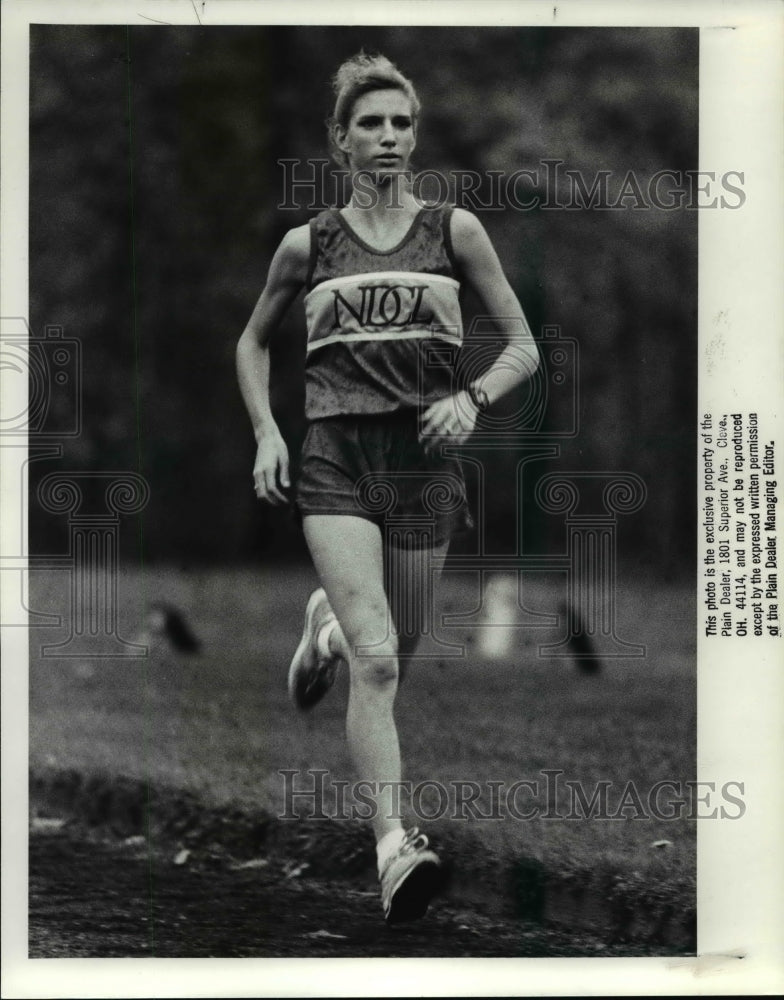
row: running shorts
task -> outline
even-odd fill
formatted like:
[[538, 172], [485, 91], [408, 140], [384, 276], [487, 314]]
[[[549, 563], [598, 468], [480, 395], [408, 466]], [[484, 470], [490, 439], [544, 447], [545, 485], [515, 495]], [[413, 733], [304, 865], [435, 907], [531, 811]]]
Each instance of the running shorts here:
[[398, 546], [422, 548], [445, 543], [455, 534], [470, 529], [473, 525], [467, 502], [464, 475], [458, 458], [444, 455], [438, 445], [428, 454], [418, 437], [419, 416], [415, 409], [388, 414], [328, 417], [314, 421], [309, 425], [302, 449], [300, 468], [296, 486], [296, 506], [300, 515], [317, 514], [355, 515], [378, 524], [387, 543]]

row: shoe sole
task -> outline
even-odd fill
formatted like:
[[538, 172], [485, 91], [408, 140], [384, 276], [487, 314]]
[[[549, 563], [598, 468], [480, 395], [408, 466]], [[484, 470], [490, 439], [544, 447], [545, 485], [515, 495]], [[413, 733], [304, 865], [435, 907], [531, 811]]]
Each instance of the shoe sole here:
[[305, 612], [305, 619], [302, 637], [291, 662], [288, 675], [288, 692], [291, 700], [297, 708], [303, 711], [307, 711], [320, 701], [331, 687], [334, 681], [334, 670], [330, 679], [325, 683], [321, 689], [315, 688], [315, 698], [312, 691], [308, 700], [303, 700], [302, 694], [298, 688], [298, 679], [300, 675], [299, 667], [309, 647], [316, 642], [316, 638], [313, 618], [317, 607], [322, 599], [322, 590], [316, 590], [309, 599]]
[[389, 912], [386, 916], [386, 923], [392, 925], [421, 919], [426, 913], [433, 898], [441, 889], [444, 881], [443, 865], [435, 861], [424, 861], [407, 875], [392, 894]]

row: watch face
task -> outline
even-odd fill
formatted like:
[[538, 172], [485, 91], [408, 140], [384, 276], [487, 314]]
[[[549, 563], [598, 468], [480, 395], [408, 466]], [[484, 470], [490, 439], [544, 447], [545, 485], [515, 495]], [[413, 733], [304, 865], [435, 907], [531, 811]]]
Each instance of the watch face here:
[[489, 400], [486, 392], [482, 389], [472, 385], [470, 391], [471, 398], [479, 410], [482, 412], [486, 411], [489, 405]]

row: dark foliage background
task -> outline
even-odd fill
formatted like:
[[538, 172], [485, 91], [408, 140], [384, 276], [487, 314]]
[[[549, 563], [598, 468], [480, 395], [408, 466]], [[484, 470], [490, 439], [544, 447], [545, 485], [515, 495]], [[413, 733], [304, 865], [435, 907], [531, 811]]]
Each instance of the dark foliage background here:
[[[30, 324], [37, 335], [52, 323], [83, 342], [83, 433], [66, 444], [61, 461], [32, 463], [31, 481], [54, 469], [139, 470], [152, 484], [138, 555], [146, 562], [243, 561], [304, 555], [300, 532], [288, 514], [257, 506], [251, 486], [254, 444], [234, 375], [234, 347], [264, 282], [270, 258], [284, 232], [313, 215], [306, 207], [282, 212], [282, 158], [327, 157], [324, 121], [332, 106], [328, 80], [341, 60], [363, 47], [383, 51], [414, 79], [423, 102], [417, 167], [487, 171], [540, 170], [543, 158], [557, 159], [590, 178], [603, 169], [620, 179], [632, 169], [643, 182], [658, 170], [697, 168], [697, 30], [353, 27], [195, 28], [37, 25], [31, 28], [30, 161]], [[566, 443], [552, 469], [633, 471], [649, 488], [645, 508], [620, 523], [619, 558], [665, 575], [689, 577], [694, 565], [697, 215], [696, 211], [479, 211], [534, 329], [554, 323], [580, 343], [580, 435]], [[296, 304], [274, 343], [274, 407], [294, 453], [302, 436], [303, 309]], [[512, 448], [487, 459], [491, 498], [488, 539], [500, 550], [512, 544], [517, 514], [512, 484], [519, 453]], [[60, 551], [63, 526], [32, 506], [31, 551]], [[528, 502], [536, 548], [558, 545], [557, 526], [537, 521]]]

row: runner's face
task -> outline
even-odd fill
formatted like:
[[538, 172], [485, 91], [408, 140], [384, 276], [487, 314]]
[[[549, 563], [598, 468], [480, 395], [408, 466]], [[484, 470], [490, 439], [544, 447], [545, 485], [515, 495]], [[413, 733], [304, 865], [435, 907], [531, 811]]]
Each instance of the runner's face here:
[[415, 135], [410, 101], [402, 91], [394, 89], [372, 91], [359, 97], [355, 102], [347, 130], [339, 127], [338, 134], [338, 146], [347, 155], [351, 171], [366, 171], [383, 176], [398, 173], [408, 168], [409, 160], [415, 146]]

